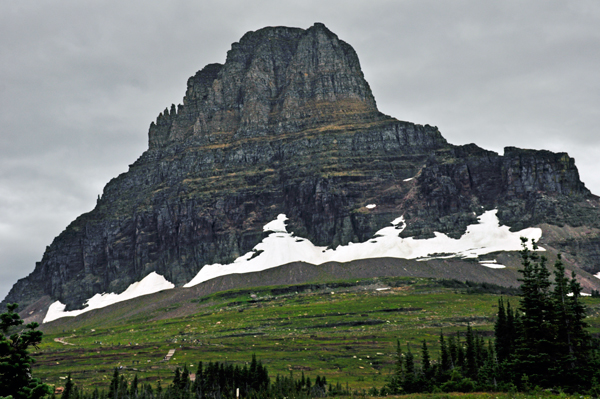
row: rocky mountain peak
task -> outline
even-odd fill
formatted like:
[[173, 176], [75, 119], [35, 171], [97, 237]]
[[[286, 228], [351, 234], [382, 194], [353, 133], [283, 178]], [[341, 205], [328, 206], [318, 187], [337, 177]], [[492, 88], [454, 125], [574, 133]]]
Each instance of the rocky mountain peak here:
[[[405, 122], [380, 114], [354, 49], [320, 23], [307, 29], [270, 27], [247, 33], [229, 49], [225, 64], [209, 64], [189, 79], [182, 105], [167, 107], [149, 127], [149, 148], [130, 168], [107, 184], [94, 210], [77, 218], [53, 241], [29, 276], [17, 282], [2, 303], [19, 302], [25, 311], [42, 314], [51, 301], [60, 301], [68, 310], [82, 308], [86, 300], [100, 293], [119, 293], [154, 272], [179, 287], [189, 282], [207, 265], [228, 264], [252, 250], [264, 237], [263, 226], [285, 214], [288, 232], [319, 247], [330, 248], [369, 241], [375, 233], [401, 217], [406, 224], [397, 236], [420, 240], [441, 233], [457, 239], [485, 212], [494, 210], [501, 224], [518, 230], [542, 225], [542, 245], [550, 252], [563, 251], [568, 266], [588, 275], [587, 288], [600, 288], [590, 273], [600, 272], [600, 202], [580, 181], [574, 162], [567, 154], [507, 147], [503, 156], [472, 144], [460, 146], [449, 144], [436, 127]], [[480, 267], [475, 262], [464, 267]]]
[[210, 64], [190, 78], [182, 106], [167, 109], [150, 128], [149, 145], [151, 149], [167, 145], [172, 142], [201, 139], [208, 134], [222, 135], [221, 140], [228, 140], [286, 134], [339, 122], [341, 113], [350, 119], [359, 120], [375, 119], [379, 117], [374, 98], [361, 70], [357, 55], [351, 46], [342, 41], [322, 24], [318, 23], [307, 30], [283, 27], [270, 27], [245, 34], [240, 41], [233, 44], [224, 65]]

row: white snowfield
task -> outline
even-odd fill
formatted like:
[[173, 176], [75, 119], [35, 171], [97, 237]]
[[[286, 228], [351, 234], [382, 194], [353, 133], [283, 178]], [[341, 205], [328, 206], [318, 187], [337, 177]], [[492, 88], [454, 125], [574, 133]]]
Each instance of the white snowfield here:
[[[476, 258], [480, 255], [498, 251], [517, 251], [521, 249], [521, 236], [538, 241], [543, 231], [538, 228], [529, 228], [516, 232], [510, 232], [508, 226], [500, 226], [496, 209], [483, 213], [478, 219], [478, 224], [468, 226], [465, 234], [457, 240], [435, 231], [435, 238], [420, 240], [409, 238], [398, 237], [405, 227], [404, 218], [400, 217], [391, 222], [391, 226], [379, 230], [371, 240], [363, 243], [352, 243], [332, 249], [316, 246], [307, 239], [299, 238], [287, 232], [285, 225], [287, 218], [284, 214], [280, 214], [277, 219], [264, 226], [264, 231], [271, 231], [271, 234], [249, 252], [227, 265], [218, 264], [206, 265], [200, 271], [185, 287], [190, 287], [219, 276], [260, 271], [296, 261], [301, 261], [317, 265], [332, 261], [341, 262], [348, 262], [353, 260], [386, 257], [423, 260], [442, 258]], [[487, 261], [483, 266], [494, 268], [505, 267]]]
[[168, 281], [162, 276], [153, 271], [140, 281], [132, 284], [125, 291], [120, 294], [110, 293], [97, 294], [86, 301], [86, 307], [80, 310], [66, 311], [63, 309], [67, 306], [58, 301], [51, 304], [45, 317], [43, 323], [49, 322], [67, 316], [76, 316], [94, 309], [102, 308], [119, 302], [168, 289], [174, 288], [174, 284]]
[[483, 266], [494, 269], [499, 269], [507, 267], [505, 266], [500, 264], [499, 265], [495, 259], [493, 260], [483, 260], [478, 262]]
[[[406, 226], [402, 216], [392, 221], [391, 225], [378, 231], [371, 240], [361, 243], [352, 243], [332, 249], [316, 246], [309, 240], [295, 236], [287, 231], [285, 224], [287, 217], [282, 213], [274, 220], [266, 224], [262, 230], [271, 233], [249, 252], [227, 265], [217, 264], [205, 265], [195, 277], [183, 287], [191, 287], [214, 278], [226, 275], [247, 273], [260, 271], [297, 261], [305, 262], [317, 265], [332, 261], [345, 262], [362, 259], [387, 257], [422, 260], [446, 258], [476, 258], [481, 255], [499, 251], [521, 251], [521, 236], [538, 241], [543, 233], [540, 228], [529, 228], [516, 232], [510, 232], [508, 226], [500, 226], [495, 209], [484, 213], [478, 218], [479, 224], [469, 225], [464, 235], [457, 240], [435, 231], [435, 237], [421, 240], [398, 237]], [[64, 312], [65, 305], [56, 300], [50, 307], [43, 322], [48, 322], [66, 316], [76, 316], [91, 310], [101, 308], [118, 302], [167, 289], [175, 286], [154, 271], [139, 282], [133, 284], [124, 292], [120, 294], [108, 293], [98, 294], [87, 300], [85, 309]], [[504, 268], [494, 260], [479, 262], [482, 266], [493, 268]]]

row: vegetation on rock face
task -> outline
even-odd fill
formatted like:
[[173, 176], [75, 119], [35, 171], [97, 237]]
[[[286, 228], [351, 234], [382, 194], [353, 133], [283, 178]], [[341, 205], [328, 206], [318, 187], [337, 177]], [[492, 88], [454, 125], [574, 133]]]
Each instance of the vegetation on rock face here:
[[0, 394], [0, 398], [27, 399], [38, 399], [50, 393], [50, 388], [38, 379], [32, 377], [31, 371], [34, 360], [29, 354], [28, 348], [31, 346], [35, 347], [41, 342], [43, 333], [36, 330], [38, 323], [27, 324], [24, 329], [19, 331], [18, 327], [22, 325], [23, 321], [17, 312], [18, 304], [9, 304], [5, 313], [0, 314]]

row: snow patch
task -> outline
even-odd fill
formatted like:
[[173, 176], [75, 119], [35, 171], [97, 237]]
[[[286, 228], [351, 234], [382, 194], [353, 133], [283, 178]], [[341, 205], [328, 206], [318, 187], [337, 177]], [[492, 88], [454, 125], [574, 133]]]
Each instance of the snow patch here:
[[76, 316], [94, 309], [102, 308], [119, 302], [135, 298], [141, 296], [158, 292], [167, 289], [174, 288], [174, 284], [168, 281], [162, 276], [153, 271], [143, 279], [130, 285], [125, 291], [120, 294], [110, 293], [97, 294], [90, 298], [85, 303], [86, 307], [80, 310], [64, 311], [66, 305], [58, 301], [51, 304], [45, 317], [43, 323], [49, 322], [63, 317], [72, 316]]
[[395, 219], [390, 223], [394, 226], [396, 226], [401, 225], [398, 227], [404, 228], [405, 221], [403, 216], [399, 216], [401, 217]]
[[367, 207], [365, 208], [370, 209], [374, 209], [376, 206], [376, 204], [369, 204], [365, 206]]
[[287, 232], [285, 224], [285, 221], [289, 219], [284, 214], [280, 214], [276, 219], [268, 223], [264, 226], [263, 227], [263, 231], [265, 232], [269, 232], [269, 231], [277, 233], [278, 232]]
[[[317, 265], [331, 261], [346, 262], [361, 259], [387, 257], [422, 260], [454, 258], [476, 258], [481, 255], [499, 251], [517, 251], [521, 249], [520, 236], [538, 241], [542, 233], [540, 228], [530, 228], [511, 233], [508, 226], [500, 226], [495, 210], [484, 212], [478, 219], [479, 224], [469, 225], [464, 235], [458, 239], [453, 239], [439, 232], [434, 232], [435, 237], [428, 239], [418, 240], [411, 237], [403, 238], [399, 236], [406, 226], [403, 215], [394, 219], [389, 226], [377, 231], [371, 240], [361, 243], [352, 243], [332, 249], [316, 246], [307, 239], [296, 237], [287, 231], [285, 223], [288, 219], [285, 214], [278, 215], [276, 219], [266, 224], [262, 229], [270, 234], [249, 252], [238, 258], [232, 263], [225, 265], [219, 264], [205, 265], [195, 277], [183, 287], [191, 287], [211, 279], [230, 274], [239, 274], [260, 271], [297, 261], [305, 262]], [[168, 289], [175, 288], [173, 284], [157, 273], [153, 272], [140, 281], [132, 284], [121, 294], [109, 293], [97, 294], [86, 301], [84, 310], [65, 311], [65, 305], [58, 301], [51, 304], [44, 319], [44, 323], [68, 316], [76, 316], [94, 309], [102, 308], [119, 302]], [[480, 261], [483, 266], [493, 268], [504, 268], [493, 261]], [[376, 204], [368, 204], [366, 208], [373, 209]], [[600, 272], [595, 276], [600, 279]]]
[[507, 267], [505, 266], [500, 264], [499, 265], [495, 259], [493, 260], [483, 260], [478, 262], [483, 266], [494, 269], [501, 269]]
[[405, 238], [398, 237], [406, 225], [402, 216], [394, 220], [391, 226], [383, 228], [375, 233], [375, 238], [363, 243], [352, 243], [332, 249], [316, 246], [308, 240], [299, 241], [293, 234], [288, 233], [283, 222], [288, 218], [281, 213], [276, 220], [265, 225], [265, 231], [273, 232], [249, 252], [227, 265], [218, 264], [206, 265], [200, 271], [185, 287], [191, 287], [222, 275], [256, 272], [293, 262], [305, 262], [317, 265], [331, 261], [340, 262], [349, 262], [353, 260], [386, 257], [423, 260], [451, 258], [476, 258], [481, 255], [499, 251], [521, 251], [521, 236], [538, 241], [543, 231], [538, 228], [529, 228], [516, 232], [510, 232], [508, 226], [500, 226], [496, 209], [483, 213], [478, 219], [479, 223], [468, 226], [465, 234], [457, 240], [436, 231], [434, 238], [418, 240], [411, 237]]

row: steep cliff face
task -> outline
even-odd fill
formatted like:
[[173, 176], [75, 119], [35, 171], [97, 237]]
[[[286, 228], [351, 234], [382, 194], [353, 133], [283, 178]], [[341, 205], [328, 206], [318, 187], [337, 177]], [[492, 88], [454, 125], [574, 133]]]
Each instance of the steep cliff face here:
[[[191, 280], [205, 264], [229, 262], [248, 251], [263, 238], [262, 226], [283, 212], [290, 220], [289, 230], [319, 245], [332, 246], [363, 241], [403, 213], [408, 225], [402, 234], [426, 238], [438, 230], [456, 237], [486, 209], [498, 208], [501, 222], [519, 229], [540, 224], [600, 227], [597, 197], [591, 195], [580, 180], [573, 160], [565, 154], [507, 148], [502, 156], [473, 145], [455, 146], [448, 144], [436, 127], [402, 122], [378, 112], [373, 95], [361, 71], [356, 52], [320, 23], [306, 30], [280, 27], [250, 32], [231, 47], [224, 65], [210, 64], [189, 79], [183, 104], [166, 109], [149, 128], [149, 148], [126, 172], [108, 183], [94, 210], [77, 218], [53, 241], [31, 275], [15, 284], [5, 301], [26, 305], [45, 295], [76, 308], [97, 292], [119, 292], [154, 270], [179, 286]], [[576, 242], [597, 252], [598, 236], [592, 236], [587, 243]], [[599, 266], [581, 262], [591, 271]], [[369, 203], [378, 204], [373, 210], [364, 207]]]
[[308, 30], [284, 28], [268, 28], [246, 34], [228, 53], [225, 65], [213, 64], [206, 67], [189, 80], [183, 105], [166, 110], [150, 128], [149, 137], [149, 148], [154, 149], [178, 142], [190, 141], [200, 145], [226, 143], [236, 140], [288, 134], [341, 122], [348, 124], [377, 119], [378, 115], [374, 99], [368, 84], [364, 79], [357, 56], [351, 46], [340, 40], [322, 24], [316, 24]]

